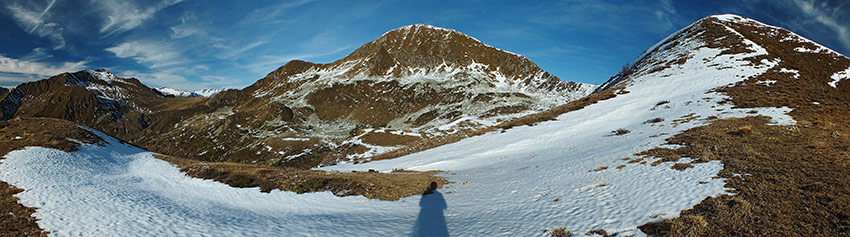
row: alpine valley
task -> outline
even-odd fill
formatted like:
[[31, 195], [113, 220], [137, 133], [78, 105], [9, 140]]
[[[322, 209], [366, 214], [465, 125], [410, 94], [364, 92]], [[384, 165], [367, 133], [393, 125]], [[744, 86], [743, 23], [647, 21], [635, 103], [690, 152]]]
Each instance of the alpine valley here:
[[146, 87], [144, 78], [124, 78], [102, 69], [68, 72], [0, 91], [0, 153], [6, 154], [0, 165], [0, 232], [5, 235], [197, 235], [439, 236], [632, 235], [691, 236], [850, 236], [850, 120], [850, 58], [792, 32], [737, 15], [713, 15], [702, 19], [662, 39], [602, 85], [562, 81], [525, 57], [493, 47], [460, 32], [429, 25], [410, 25], [391, 30], [335, 62], [319, 64], [294, 59], [244, 89], [194, 91]]

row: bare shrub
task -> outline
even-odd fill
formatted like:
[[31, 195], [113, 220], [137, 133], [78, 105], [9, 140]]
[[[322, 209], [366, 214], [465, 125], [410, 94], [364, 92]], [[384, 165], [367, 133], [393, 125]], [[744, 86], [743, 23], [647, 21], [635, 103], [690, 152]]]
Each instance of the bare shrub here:
[[613, 133], [613, 134], [618, 136], [627, 134], [631, 132], [630, 130], [624, 128], [620, 128], [611, 132]]
[[645, 121], [644, 124], [648, 124], [655, 123], [663, 122], [665, 120], [662, 118], [657, 117], [657, 118], [650, 119]]
[[549, 236], [558, 237], [566, 237], [573, 236], [573, 233], [565, 229], [565, 226], [561, 226], [553, 229], [548, 232]]

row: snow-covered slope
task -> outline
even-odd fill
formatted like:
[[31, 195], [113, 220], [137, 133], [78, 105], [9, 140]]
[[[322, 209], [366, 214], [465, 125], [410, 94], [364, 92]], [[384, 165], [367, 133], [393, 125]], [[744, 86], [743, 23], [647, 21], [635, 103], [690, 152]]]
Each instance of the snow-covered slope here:
[[160, 87], [158, 88], [154, 88], [158, 91], [163, 94], [178, 97], [210, 97], [214, 96], [224, 90], [219, 88], [211, 89], [203, 89], [190, 91], [188, 90], [182, 90], [166, 87]]
[[[396, 159], [359, 164], [342, 164], [321, 169], [343, 171], [376, 169], [384, 172], [399, 168], [417, 170], [441, 169], [453, 183], [434, 195], [409, 197], [395, 202], [368, 200], [361, 197], [336, 197], [329, 193], [296, 194], [276, 191], [264, 195], [256, 189], [234, 189], [218, 183], [185, 177], [173, 166], [153, 158], [149, 152], [127, 146], [107, 137], [105, 146], [87, 145], [72, 153], [33, 147], [10, 153], [0, 166], [0, 179], [27, 190], [19, 196], [26, 205], [38, 207], [37, 215], [45, 229], [67, 235], [87, 234], [194, 235], [295, 235], [392, 236], [414, 234], [424, 230], [435, 234], [445, 232], [455, 236], [544, 236], [543, 229], [562, 226], [579, 235], [593, 229], [603, 229], [610, 233], [642, 235], [635, 227], [647, 222], [674, 216], [709, 196], [725, 193], [723, 180], [714, 178], [722, 167], [717, 161], [698, 164], [682, 171], [671, 169], [672, 163], [651, 164], [656, 158], [644, 158], [648, 163], [630, 163], [625, 159], [639, 159], [632, 154], [663, 145], [668, 137], [719, 118], [765, 115], [771, 117], [774, 124], [794, 124], [787, 108], [735, 109], [725, 95], [712, 91], [776, 69], [776, 60], [751, 61], [769, 54], [765, 47], [745, 38], [737, 38], [729, 44], [716, 44], [709, 35], [719, 32], [729, 36], [739, 32], [725, 26], [724, 15], [706, 18], [671, 37], [676, 43], [647, 55], [653, 63], [642, 64], [626, 79], [614, 82], [612, 89], [618, 90], [617, 96], [559, 116], [556, 120], [494, 132]], [[616, 136], [610, 132], [625, 128], [629, 133]], [[647, 69], [642, 67], [666, 65], [667, 60], [677, 62], [666, 66]]]
[[[637, 159], [633, 154], [666, 144], [665, 139], [684, 130], [705, 124], [713, 117], [721, 118], [763, 115], [772, 117], [775, 124], [794, 124], [787, 108], [761, 108], [750, 114], [751, 109], [733, 109], [733, 104], [721, 103], [727, 96], [710, 91], [764, 73], [774, 66], [773, 61], [755, 66], [747, 59], [767, 54], [761, 46], [745, 40], [743, 44], [748, 49], [739, 53], [727, 53], [725, 48], [708, 48], [705, 39], [696, 36], [705, 31], [699, 23], [685, 30], [689, 35], [676, 35], [676, 46], [649, 56], [660, 60], [686, 58], [682, 63], [631, 77], [617, 96], [560, 116], [554, 121], [487, 134], [400, 158], [360, 164], [343, 164], [322, 169], [343, 171], [373, 169], [385, 171], [399, 168], [417, 170], [446, 170], [450, 180], [460, 183], [446, 189], [449, 206], [448, 220], [466, 224], [449, 226], [450, 233], [470, 233], [475, 230], [487, 230], [488, 235], [523, 235], [547, 227], [566, 226], [569, 230], [580, 233], [599, 228], [615, 233], [638, 233], [636, 226], [652, 221], [678, 215], [679, 211], [691, 207], [706, 197], [723, 193], [723, 181], [713, 178], [721, 168], [720, 164], [712, 162], [681, 171], [670, 170], [671, 163], [654, 166], [647, 164], [631, 164], [622, 158]], [[618, 136], [610, 132], [622, 128], [631, 132]], [[484, 219], [472, 213], [488, 213]], [[480, 207], [475, 203], [488, 203]], [[728, 34], [736, 34], [730, 28]]]
[[358, 196], [340, 198], [329, 192], [301, 194], [276, 191], [261, 193], [258, 188], [239, 189], [212, 181], [186, 177], [173, 165], [154, 158], [151, 153], [120, 142], [101, 133], [95, 132], [106, 139], [103, 145], [84, 145], [77, 151], [71, 153], [49, 148], [31, 147], [9, 153], [0, 165], [0, 179], [26, 190], [18, 196], [23, 204], [39, 208], [35, 216], [41, 219], [38, 224], [55, 236], [153, 236], [176, 235], [232, 236], [325, 235], [330, 234], [347, 236], [364, 235], [393, 236], [410, 230], [418, 208], [415, 198], [402, 202], [377, 201]]

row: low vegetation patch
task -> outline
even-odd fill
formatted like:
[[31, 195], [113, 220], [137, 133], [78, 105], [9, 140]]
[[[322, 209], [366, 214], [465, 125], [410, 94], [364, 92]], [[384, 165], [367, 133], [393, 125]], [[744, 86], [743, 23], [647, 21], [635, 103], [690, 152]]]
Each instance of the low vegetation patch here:
[[562, 227], [558, 227], [551, 230], [549, 230], [548, 235], [554, 237], [566, 237], [573, 236], [574, 234], [566, 229], [565, 226], [560, 226]]
[[585, 234], [588, 235], [596, 235], [604, 237], [608, 237], [611, 236], [605, 230], [601, 229], [596, 229], [589, 231]]
[[662, 118], [652, 118], [654, 119], [650, 119], [644, 122], [644, 124], [652, 124], [662, 122], [665, 120]]
[[631, 132], [630, 130], [624, 128], [620, 128], [611, 132], [613, 133], [611, 134], [619, 136], [627, 134]]
[[420, 172], [401, 170], [392, 173], [368, 172], [333, 172], [283, 167], [271, 167], [267, 166], [227, 162], [205, 162], [157, 154], [155, 157], [175, 164], [189, 176], [206, 179], [212, 179], [236, 187], [260, 187], [261, 191], [268, 192], [275, 189], [300, 193], [331, 191], [334, 195], [341, 196], [361, 195], [369, 198], [394, 201], [404, 197], [421, 194], [433, 183], [437, 184], [437, 189], [449, 183], [446, 179], [435, 175], [441, 171]]
[[[649, 110], [655, 110], [659, 108], [659, 107], [664, 108], [670, 108], [668, 104], [668, 106], [665, 106], [664, 105], [671, 103], [669, 102], [671, 101], [664, 100], [659, 102]], [[664, 106], [664, 107], [660, 107], [662, 106]]]
[[[640, 226], [641, 230], [650, 234], [666, 236], [701, 236], [709, 233], [720, 236], [751, 236], [755, 235], [776, 236], [841, 236], [850, 234], [850, 184], [845, 181], [850, 180], [850, 146], [845, 139], [835, 139], [831, 135], [837, 125], [815, 125], [801, 120], [801, 125], [779, 126], [768, 126], [768, 117], [749, 117], [740, 119], [723, 119], [706, 126], [694, 128], [668, 139], [668, 143], [683, 145], [676, 149], [657, 148], [641, 154], [661, 158], [666, 161], [675, 161], [682, 157], [693, 157], [695, 161], [688, 163], [677, 163], [672, 168], [686, 168], [696, 163], [714, 159], [721, 160], [725, 166], [717, 176], [726, 178], [727, 187], [733, 189], [734, 195], [724, 195], [704, 200], [692, 209], [682, 211], [680, 217]], [[739, 136], [741, 128], [760, 132], [759, 136]], [[849, 126], [840, 126], [840, 129], [847, 130]], [[734, 174], [749, 174], [744, 176]]]
[[386, 132], [371, 132], [364, 135], [360, 139], [365, 143], [380, 146], [395, 146], [408, 144], [419, 140], [419, 137], [413, 136], [403, 135], [399, 135]]

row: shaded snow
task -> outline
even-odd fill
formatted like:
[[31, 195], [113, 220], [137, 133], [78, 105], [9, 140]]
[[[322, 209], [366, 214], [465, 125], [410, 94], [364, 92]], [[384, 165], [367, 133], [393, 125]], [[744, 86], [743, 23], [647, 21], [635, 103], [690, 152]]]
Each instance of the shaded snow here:
[[38, 224], [53, 235], [64, 236], [120, 236], [131, 235], [148, 236], [179, 235], [234, 236], [325, 235], [332, 233], [344, 236], [366, 235], [391, 236], [411, 232], [419, 209], [419, 196], [396, 202], [372, 200], [362, 197], [337, 197], [329, 192], [304, 194], [276, 191], [261, 193], [258, 188], [233, 188], [218, 182], [187, 177], [171, 164], [152, 157], [152, 153], [121, 143], [115, 139], [107, 137], [105, 146], [83, 145], [79, 151], [69, 153], [50, 148], [30, 147], [9, 153], [0, 165], [0, 179], [27, 190], [17, 195], [24, 205], [40, 208], [34, 215], [41, 219]]

